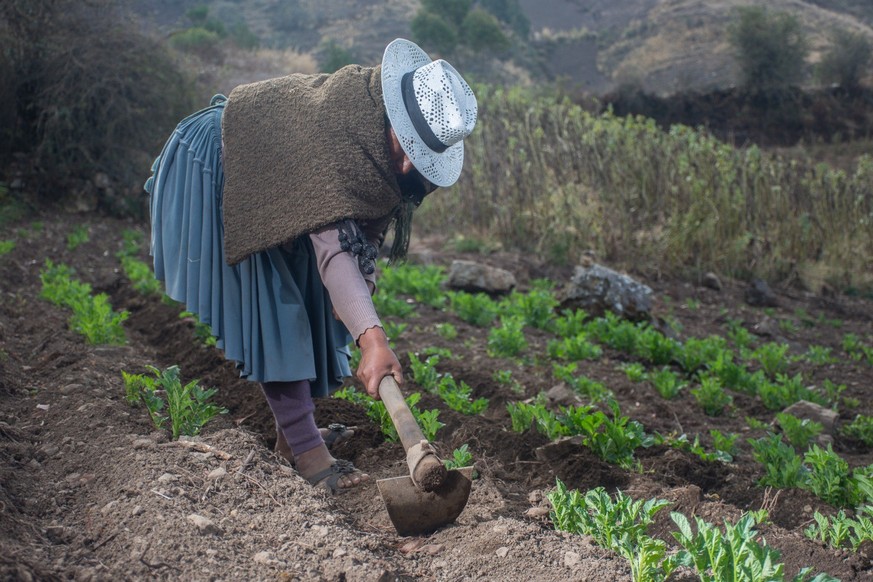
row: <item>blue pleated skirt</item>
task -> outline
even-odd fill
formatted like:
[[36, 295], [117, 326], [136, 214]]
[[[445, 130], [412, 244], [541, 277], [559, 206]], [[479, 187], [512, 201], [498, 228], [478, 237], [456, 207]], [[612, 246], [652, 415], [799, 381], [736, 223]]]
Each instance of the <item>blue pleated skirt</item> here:
[[236, 362], [241, 377], [260, 382], [310, 380], [313, 397], [324, 397], [341, 385], [344, 378], [350, 375], [348, 343], [352, 340], [345, 327], [333, 317], [329, 296], [319, 276], [312, 246], [308, 237], [302, 237], [286, 248], [275, 248], [255, 254], [235, 266], [225, 264], [223, 247], [222, 195], [224, 180], [221, 150], [221, 119], [225, 102], [224, 96], [216, 96], [209, 107], [188, 117], [179, 124], [152, 167], [152, 176], [144, 186], [150, 195], [151, 245], [155, 276], [164, 282], [167, 295], [182, 303], [204, 323], [209, 325], [225, 357]]

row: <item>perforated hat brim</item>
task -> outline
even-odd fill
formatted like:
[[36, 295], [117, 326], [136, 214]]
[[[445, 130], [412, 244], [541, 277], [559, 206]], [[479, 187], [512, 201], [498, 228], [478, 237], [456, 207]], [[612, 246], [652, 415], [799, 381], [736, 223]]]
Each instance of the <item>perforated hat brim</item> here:
[[[431, 63], [432, 59], [417, 45], [404, 39], [396, 39], [387, 46], [383, 57], [381, 74], [383, 94], [387, 115], [404, 151], [414, 166], [427, 180], [438, 186], [445, 187], [454, 184], [460, 176], [464, 157], [464, 141], [460, 140], [441, 152], [436, 152], [426, 145], [416, 130], [403, 101], [402, 92], [402, 80], [404, 75]], [[465, 93], [475, 102], [472, 91], [459, 75], [457, 75]], [[475, 124], [475, 110], [472, 116]], [[456, 73], [452, 67], [446, 63], [451, 70]]]

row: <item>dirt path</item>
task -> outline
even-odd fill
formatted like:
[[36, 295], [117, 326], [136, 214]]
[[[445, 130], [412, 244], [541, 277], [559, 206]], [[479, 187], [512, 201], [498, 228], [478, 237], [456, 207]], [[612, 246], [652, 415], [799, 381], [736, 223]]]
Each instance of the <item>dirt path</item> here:
[[[441, 409], [437, 445], [446, 453], [465, 443], [471, 447], [479, 474], [468, 505], [456, 524], [425, 538], [401, 538], [395, 534], [374, 485], [334, 498], [313, 490], [270, 451], [273, 435], [269, 413], [256, 388], [240, 380], [218, 352], [195, 341], [192, 322], [178, 318], [179, 309], [131, 290], [115, 256], [123, 230], [142, 226], [117, 220], [45, 215], [40, 226], [29, 223], [0, 233], [0, 240], [16, 239], [16, 249], [0, 258], [0, 542], [0, 578], [20, 580], [186, 579], [414, 580], [629, 580], [626, 561], [583, 538], [555, 532], [542, 513], [543, 495], [559, 478], [572, 488], [616, 487], [636, 498], [659, 497], [673, 502], [671, 509], [717, 522], [766, 505], [774, 522], [763, 529], [767, 541], [779, 549], [789, 574], [809, 565], [845, 580], [868, 579], [870, 564], [867, 556], [828, 549], [802, 536], [815, 511], [834, 510], [804, 490], [773, 492], [754, 485], [762, 473], [745, 446], [734, 463], [706, 462], [686, 451], [660, 446], [638, 451], [643, 471], [628, 471], [603, 462], [589, 450], [571, 442], [552, 445], [538, 432], [512, 433], [504, 404], [523, 397], [493, 380], [495, 369], [510, 369], [528, 398], [555, 385], [548, 365], [534, 359], [524, 366], [491, 358], [485, 351], [487, 331], [470, 326], [449, 313], [422, 306], [396, 341], [399, 356], [428, 347], [449, 348], [457, 357], [444, 360], [438, 368], [473, 386], [474, 396], [490, 398], [489, 408], [476, 418], [458, 414], [427, 393], [420, 407]], [[656, 285], [660, 313], [680, 324], [683, 338], [723, 332], [727, 319], [739, 319], [750, 329], [783, 336], [797, 354], [813, 343], [837, 349], [845, 333], [871, 336], [871, 303], [842, 297], [825, 300], [793, 292], [780, 295], [781, 306], [768, 315], [742, 303], [742, 288], [730, 286], [720, 293], [688, 285]], [[169, 441], [165, 433], [155, 432], [145, 412], [125, 403], [121, 371], [142, 372], [148, 364], [163, 368], [179, 363], [185, 376], [219, 388], [219, 401], [231, 411], [210, 423], [193, 446]], [[721, 417], [705, 417], [688, 393], [676, 401], [661, 400], [648, 385], [631, 383], [618, 366], [630, 358], [607, 348], [601, 360], [583, 364], [585, 374], [613, 389], [624, 413], [641, 422], [649, 432], [700, 434], [706, 440], [710, 428], [751, 436], [744, 419], [772, 420], [773, 413], [747, 397], [735, 396], [735, 413]], [[47, 258], [73, 266], [80, 277], [132, 314], [125, 325], [130, 343], [122, 347], [91, 347], [66, 327], [67, 312], [39, 298], [39, 271]], [[332, 398], [318, 404], [319, 423], [341, 421], [359, 426], [357, 436], [336, 451], [378, 479], [405, 473], [401, 446], [387, 442], [359, 407]], [[869, 394], [873, 369], [846, 360], [803, 370], [814, 383], [826, 378], [847, 385], [846, 395], [861, 401], [858, 410], [841, 410], [841, 421], [873, 412]], [[854, 466], [873, 463], [871, 452], [836, 437], [835, 449]], [[550, 271], [497, 255], [486, 260], [514, 270], [524, 282]], [[80, 223], [88, 227], [91, 240], [71, 252], [66, 246], [67, 234]], [[435, 324], [447, 321], [456, 326], [460, 338], [449, 342], [436, 332]], [[531, 331], [531, 353], [544, 353], [548, 335]], [[668, 540], [671, 523], [665, 511], [653, 531]], [[814, 327], [781, 325], [777, 322], [801, 319], [817, 322]], [[840, 320], [839, 328], [821, 322]], [[687, 572], [676, 579], [695, 579]]]

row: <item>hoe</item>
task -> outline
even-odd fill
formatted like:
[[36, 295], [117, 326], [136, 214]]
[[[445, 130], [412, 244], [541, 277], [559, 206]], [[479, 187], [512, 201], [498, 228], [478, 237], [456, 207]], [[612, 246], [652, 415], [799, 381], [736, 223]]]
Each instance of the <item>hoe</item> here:
[[472, 466], [448, 471], [433, 448], [423, 435], [392, 376], [386, 376], [380, 383], [379, 392], [398, 433], [406, 454], [410, 474], [399, 477], [378, 480], [377, 485], [391, 520], [399, 535], [404, 536], [428, 534], [445, 525], [454, 522], [466, 505], [471, 489]]

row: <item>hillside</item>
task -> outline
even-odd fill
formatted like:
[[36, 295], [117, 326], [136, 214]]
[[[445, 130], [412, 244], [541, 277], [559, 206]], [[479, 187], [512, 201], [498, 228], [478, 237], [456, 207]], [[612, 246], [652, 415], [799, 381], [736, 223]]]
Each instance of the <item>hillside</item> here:
[[[522, 0], [521, 4], [530, 18], [535, 37], [550, 48], [545, 66], [552, 76], [563, 77], [596, 93], [620, 84], [632, 84], [651, 92], [672, 93], [688, 90], [708, 90], [727, 87], [735, 83], [737, 74], [726, 37], [726, 25], [736, 8], [751, 4], [746, 0], [720, 0], [716, 2], [701, 0], [626, 0], [583, 2], [576, 0]], [[829, 32], [836, 27], [861, 32], [873, 39], [873, 7], [869, 3], [829, 1], [774, 0], [766, 4], [770, 10], [790, 12], [798, 17], [808, 35], [811, 47], [810, 62], [815, 63], [829, 46]]]
[[[561, 79], [592, 93], [603, 93], [625, 83], [658, 93], [725, 88], [734, 84], [737, 76], [724, 28], [737, 7], [751, 4], [748, 0], [531, 0], [518, 0], [532, 27], [529, 41], [498, 58], [462, 54], [453, 56], [468, 70], [485, 71], [484, 75], [514, 82]], [[388, 39], [412, 36], [409, 24], [420, 5], [419, 0], [338, 0], [327, 3], [314, 0], [249, 0], [240, 3], [227, 0], [132, 0], [131, 7], [143, 21], [143, 26], [167, 35], [191, 25], [184, 14], [193, 7], [208, 4], [211, 16], [230, 26], [243, 21], [259, 38], [263, 47], [292, 50], [321, 57], [325, 43], [332, 42], [347, 50], [358, 63], [376, 64]], [[873, 39], [873, 6], [860, 0], [774, 0], [767, 5], [771, 10], [789, 12], [798, 16], [808, 34], [811, 48], [810, 63], [815, 63], [829, 46], [829, 32], [836, 27], [861, 32]]]

